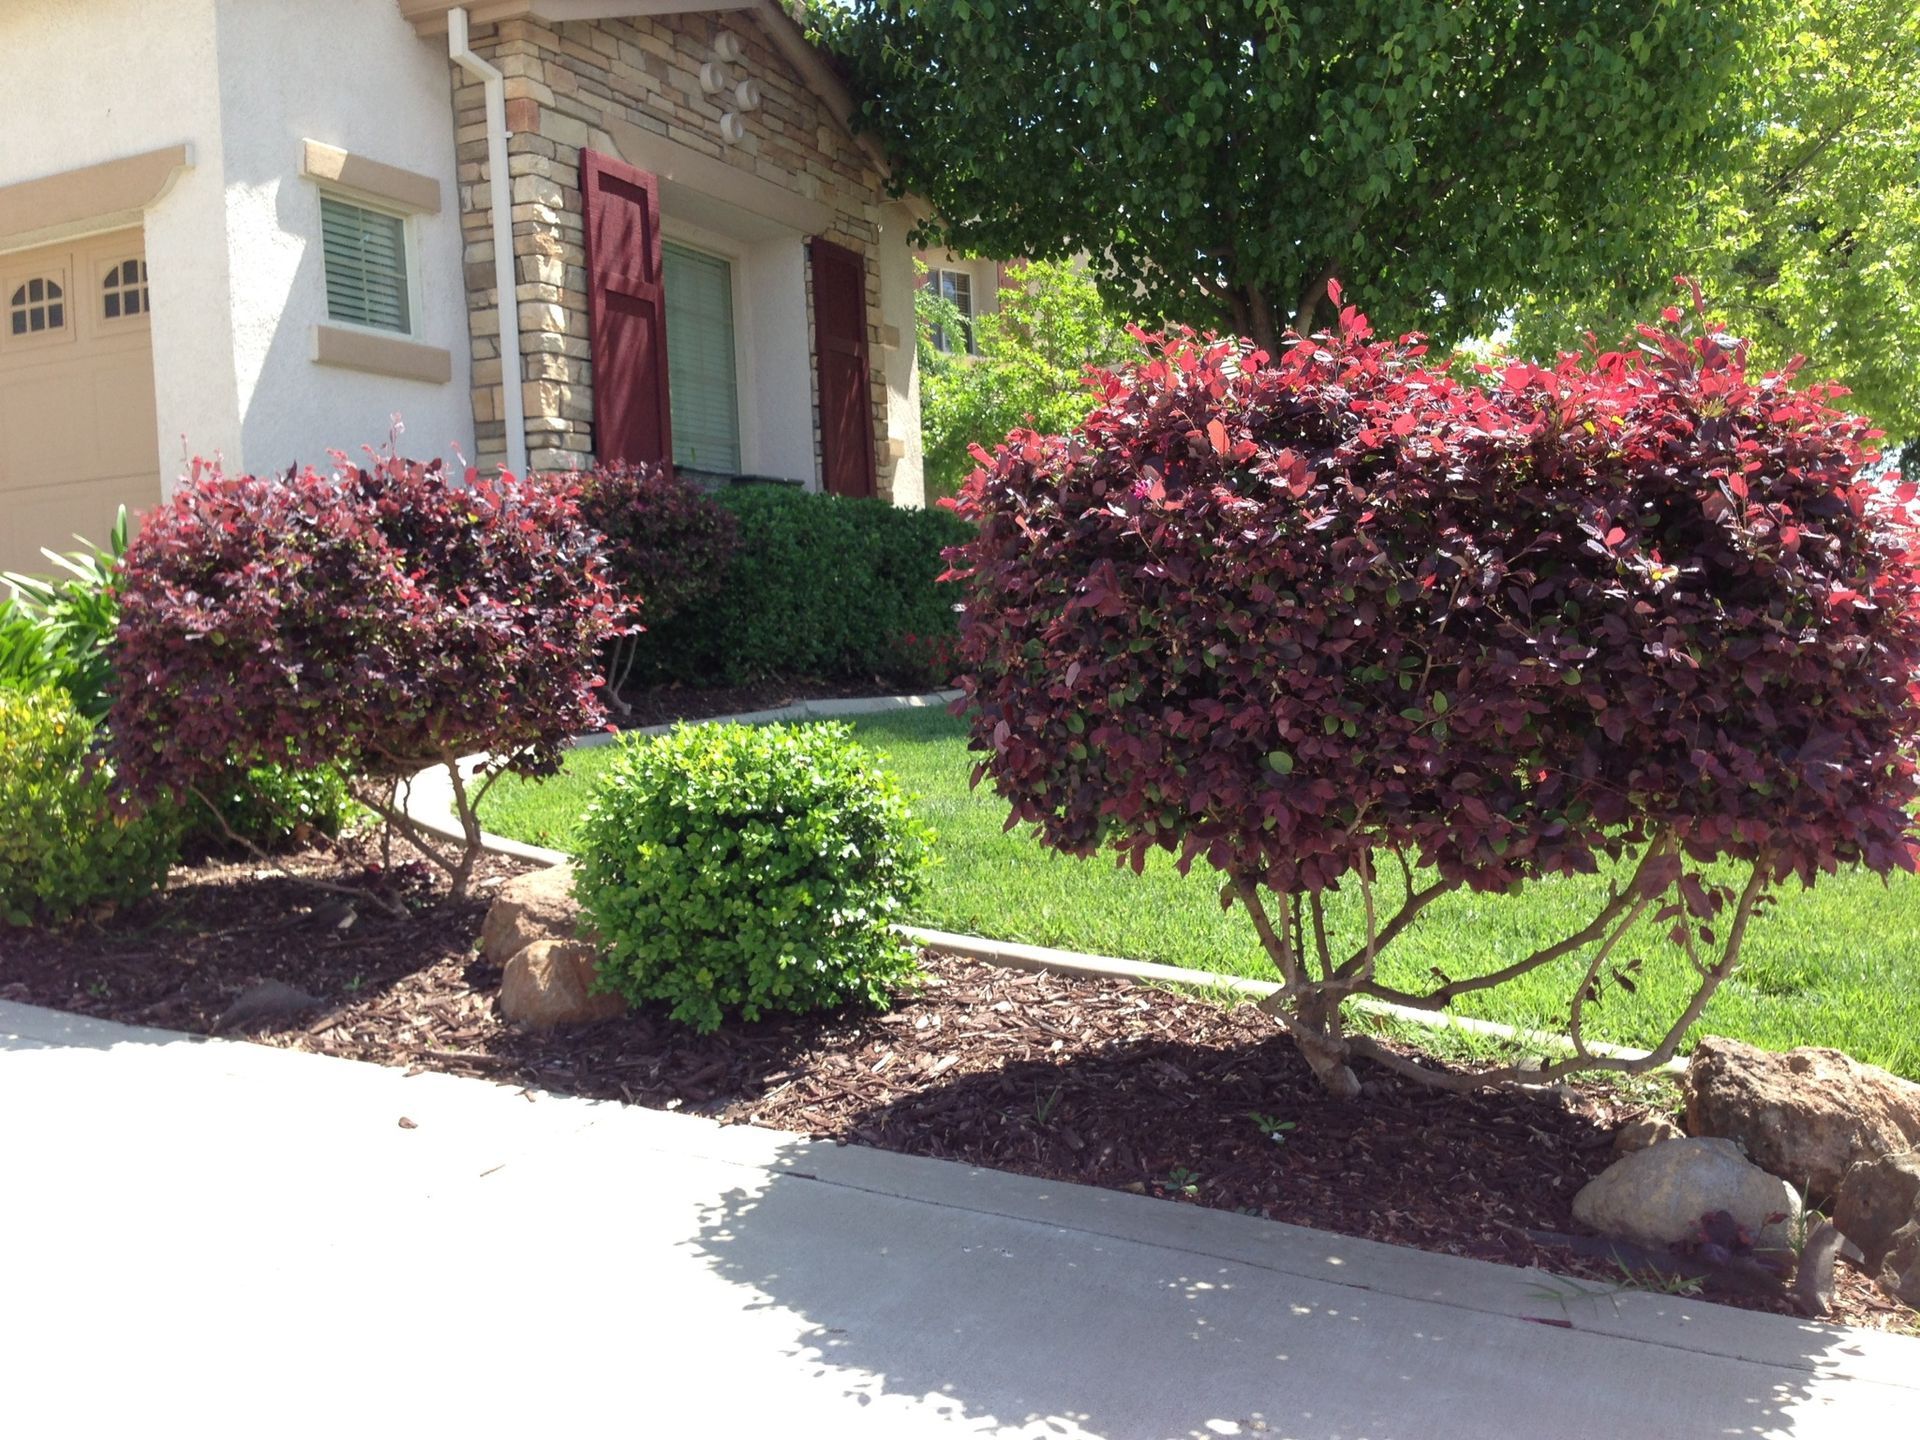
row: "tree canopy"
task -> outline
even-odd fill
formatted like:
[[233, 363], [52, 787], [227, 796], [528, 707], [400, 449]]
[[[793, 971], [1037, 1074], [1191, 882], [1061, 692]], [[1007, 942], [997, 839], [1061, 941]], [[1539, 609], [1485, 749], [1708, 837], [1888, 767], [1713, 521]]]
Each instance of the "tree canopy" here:
[[1608, 344], [1628, 333], [1631, 318], [1669, 291], [1670, 277], [1679, 270], [1701, 280], [1717, 315], [1753, 343], [1755, 363], [1776, 366], [1800, 352], [1811, 357], [1807, 378], [1836, 379], [1855, 392], [1848, 404], [1874, 417], [1895, 438], [1920, 442], [1920, 8], [1910, 0], [1798, 0], [1776, 5], [1748, 32], [1745, 80], [1723, 97], [1723, 132], [1733, 143], [1697, 154], [1697, 170], [1678, 185], [1698, 197], [1680, 216], [1681, 223], [1627, 275], [1605, 275], [1572, 296], [1544, 286], [1522, 310], [1517, 347], [1535, 353], [1571, 343], [1588, 327]]
[[1674, 0], [1458, 0], [1356, 0], [1288, 5], [1280, 0], [1167, 0], [1071, 5], [946, 0], [851, 0], [816, 9], [813, 22], [862, 97], [861, 120], [895, 156], [895, 185], [925, 197], [939, 213], [922, 235], [967, 252], [1048, 259], [1084, 254], [1107, 299], [1125, 311], [1230, 327], [1271, 347], [1288, 322], [1308, 328], [1332, 278], [1344, 282], [1387, 330], [1425, 330], [1443, 341], [1487, 331], [1527, 292], [1559, 293], [1602, 273], [1634, 271], [1676, 209], [1666, 178], [1685, 173], [1743, 44], [1753, 0], [1708, 6]]
[[999, 292], [998, 307], [971, 320], [975, 355], [939, 350], [932, 341], [935, 329], [958, 334], [963, 323], [956, 308], [926, 285], [918, 293], [923, 438], [929, 498], [953, 494], [975, 464], [970, 451], [975, 444], [990, 448], [1020, 425], [1055, 434], [1079, 424], [1096, 403], [1087, 379], [1089, 369], [1112, 367], [1134, 359], [1139, 351], [1120, 318], [1104, 305], [1092, 280], [1072, 261], [1036, 261], [1009, 266], [1009, 285]]

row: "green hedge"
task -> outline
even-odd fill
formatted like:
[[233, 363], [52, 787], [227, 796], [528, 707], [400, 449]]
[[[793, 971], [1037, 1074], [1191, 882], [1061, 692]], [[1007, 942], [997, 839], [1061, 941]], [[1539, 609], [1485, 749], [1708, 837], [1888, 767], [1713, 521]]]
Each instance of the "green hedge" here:
[[947, 511], [902, 509], [879, 500], [857, 500], [805, 493], [790, 487], [754, 486], [725, 491], [720, 498], [739, 520], [739, 544], [726, 582], [717, 597], [690, 608], [640, 637], [635, 674], [638, 678], [703, 685], [735, 685], [770, 679], [906, 679], [912, 667], [901, 640], [952, 635], [958, 588], [934, 583], [945, 567], [941, 551], [969, 537], [972, 528]]

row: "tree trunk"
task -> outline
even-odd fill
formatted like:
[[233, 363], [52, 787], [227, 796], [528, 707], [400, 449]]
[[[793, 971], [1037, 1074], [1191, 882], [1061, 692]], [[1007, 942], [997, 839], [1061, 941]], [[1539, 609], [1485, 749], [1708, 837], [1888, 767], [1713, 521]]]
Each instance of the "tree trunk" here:
[[1297, 1025], [1290, 1030], [1296, 1046], [1326, 1090], [1335, 1098], [1350, 1099], [1360, 1096], [1361, 1086], [1349, 1063], [1351, 1052], [1341, 1033], [1338, 998], [1310, 993], [1301, 996], [1296, 1013]]
[[1233, 322], [1238, 333], [1272, 356], [1278, 356], [1281, 336], [1276, 325], [1271, 305], [1262, 289], [1253, 284], [1239, 284], [1230, 288], [1229, 299]]
[[1313, 333], [1314, 322], [1322, 302], [1327, 299], [1328, 286], [1337, 278], [1337, 267], [1329, 263], [1315, 278], [1310, 280], [1299, 298], [1292, 325], [1294, 332], [1303, 336]]

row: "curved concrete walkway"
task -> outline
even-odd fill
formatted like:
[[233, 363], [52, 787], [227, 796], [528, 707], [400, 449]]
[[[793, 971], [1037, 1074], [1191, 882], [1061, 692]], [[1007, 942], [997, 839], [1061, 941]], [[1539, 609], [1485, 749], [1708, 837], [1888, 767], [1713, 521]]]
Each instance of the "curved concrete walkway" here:
[[1476, 1440], [1679, 1440], [1723, 1436], [1872, 1437], [1909, 1433], [1920, 1406], [1920, 1344], [1357, 1241], [1230, 1214], [646, 1111], [235, 1043], [116, 1026], [0, 1003], [0, 1424], [17, 1436], [586, 1435], [914, 1440], [923, 1436]]

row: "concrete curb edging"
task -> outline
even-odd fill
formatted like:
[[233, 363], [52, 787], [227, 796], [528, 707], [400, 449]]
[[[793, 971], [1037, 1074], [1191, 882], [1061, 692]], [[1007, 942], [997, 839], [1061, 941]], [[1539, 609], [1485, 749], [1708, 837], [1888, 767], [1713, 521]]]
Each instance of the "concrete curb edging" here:
[[[1279, 990], [1279, 983], [1213, 972], [990, 939], [903, 925], [899, 932], [919, 944], [1006, 968], [1232, 991], [1256, 1002]], [[1428, 1029], [1448, 1030], [1561, 1052], [1572, 1052], [1571, 1040], [1554, 1032], [1532, 1031], [1504, 1023], [1434, 1011], [1358, 996], [1349, 1001], [1351, 1008], [1367, 1014], [1416, 1024]], [[1595, 1055], [1628, 1060], [1642, 1060], [1651, 1052], [1591, 1040], [1586, 1048]], [[1687, 1064], [1677, 1058], [1649, 1073], [1676, 1075], [1684, 1073]]]
[[[1096, 955], [903, 925], [899, 932], [916, 943], [1004, 968], [1176, 985], [1235, 992], [1257, 1002], [1278, 990], [1278, 983], [1155, 963]], [[1558, 1033], [1525, 1030], [1508, 1024], [1357, 997], [1350, 1003], [1362, 1012], [1438, 1030], [1448, 1030], [1563, 1053], [1572, 1051], [1571, 1041]], [[846, 717], [946, 705], [963, 693], [951, 690], [925, 694], [800, 702], [790, 706], [675, 723], [758, 723]], [[402, 788], [403, 813], [430, 833], [459, 842], [465, 839], [453, 812], [451, 786], [443, 769], [437, 767], [417, 773]], [[571, 860], [569, 853], [482, 832], [481, 845], [486, 851], [551, 866]], [[572, 749], [608, 745], [627, 735], [653, 736], [670, 732], [673, 723], [613, 732], [596, 732], [575, 738]], [[1644, 1059], [1649, 1051], [1589, 1041], [1588, 1049], [1596, 1055], [1628, 1060]], [[472, 777], [491, 757], [482, 752], [457, 761], [463, 778]], [[1673, 1076], [1685, 1073], [1686, 1063], [1677, 1057], [1651, 1073]]]
[[[805, 720], [823, 720], [945, 706], [962, 697], [963, 691], [951, 689], [920, 694], [802, 701], [787, 706], [607, 732], [593, 732], [573, 738], [569, 748], [594, 748], [616, 742], [626, 736], [656, 736], [668, 733], [678, 724], [755, 724]], [[408, 818], [431, 834], [463, 843], [465, 838], [453, 810], [452, 789], [442, 766], [416, 772], [401, 788], [401, 808]], [[482, 832], [481, 845], [487, 851], [548, 865], [560, 864], [571, 858], [564, 852]], [[484, 752], [460, 758], [457, 762], [463, 779], [471, 779], [492, 757]]]

